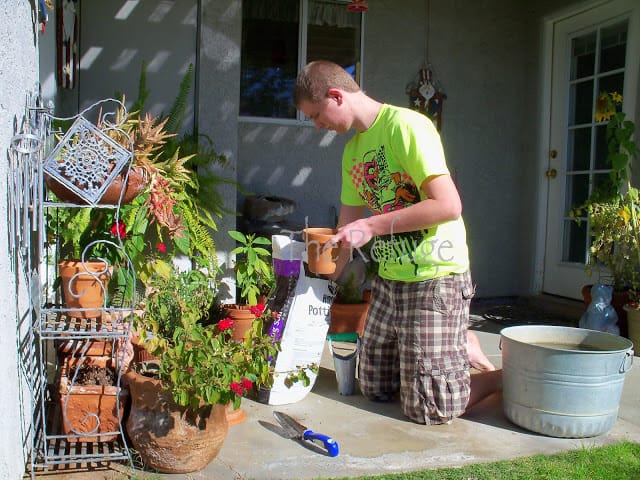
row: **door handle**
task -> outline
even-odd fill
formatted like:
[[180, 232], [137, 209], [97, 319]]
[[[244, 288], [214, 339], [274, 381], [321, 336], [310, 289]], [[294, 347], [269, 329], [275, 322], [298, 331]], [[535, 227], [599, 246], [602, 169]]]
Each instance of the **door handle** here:
[[548, 169], [545, 173], [545, 175], [548, 179], [552, 179], [556, 178], [557, 174], [557, 170], [554, 168], [550, 168], [552, 169]]

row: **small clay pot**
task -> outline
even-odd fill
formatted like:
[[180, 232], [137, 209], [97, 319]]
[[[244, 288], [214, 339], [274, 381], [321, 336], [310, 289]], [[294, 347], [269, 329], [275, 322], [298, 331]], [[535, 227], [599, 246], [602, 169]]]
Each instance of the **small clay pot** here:
[[245, 338], [247, 333], [251, 328], [252, 324], [256, 317], [250, 310], [248, 305], [226, 304], [222, 307], [228, 312], [228, 316], [232, 319], [234, 323], [232, 327], [232, 338], [237, 341], [241, 341]]
[[335, 272], [336, 268], [336, 261], [339, 248], [336, 246], [326, 251], [322, 252], [324, 246], [335, 234], [337, 230], [329, 228], [307, 228], [303, 230], [303, 237], [306, 244], [309, 270], [314, 273], [319, 274], [331, 274]]
[[111, 276], [112, 268], [103, 261], [97, 260], [90, 260], [84, 261], [73, 259], [69, 260], [61, 260], [58, 265], [60, 275], [63, 288], [63, 298], [65, 308], [74, 309], [67, 312], [67, 316], [78, 318], [96, 318], [101, 316], [107, 284]]

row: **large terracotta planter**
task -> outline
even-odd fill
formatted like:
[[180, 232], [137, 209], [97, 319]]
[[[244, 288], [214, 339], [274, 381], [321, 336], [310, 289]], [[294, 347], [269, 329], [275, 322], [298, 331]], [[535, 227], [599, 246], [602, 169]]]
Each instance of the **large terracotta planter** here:
[[337, 247], [332, 248], [323, 252], [324, 245], [335, 235], [336, 230], [329, 228], [307, 228], [303, 230], [303, 237], [306, 244], [309, 270], [314, 273], [319, 274], [331, 274], [335, 272], [336, 266], [335, 262], [338, 251]]
[[173, 400], [170, 393], [162, 389], [160, 381], [140, 374], [130, 370], [125, 376], [132, 398], [131, 409], [126, 424], [127, 432], [133, 446], [141, 458], [145, 466], [163, 473], [188, 473], [203, 469], [217, 456], [227, 435], [228, 427], [224, 405], [204, 406], [196, 410], [177, 405]]
[[105, 292], [112, 270], [102, 261], [94, 261], [90, 260], [82, 261], [73, 259], [60, 261], [58, 265], [59, 274], [62, 281], [64, 306], [70, 309], [66, 314], [71, 317], [82, 318], [95, 318], [101, 316], [101, 310], [104, 306]]
[[[67, 355], [62, 361], [58, 376], [57, 400], [62, 420], [61, 424], [62, 432], [67, 435], [68, 441], [93, 442], [106, 442], [114, 440], [120, 435], [121, 429], [120, 424], [122, 420], [128, 391], [124, 388], [116, 385], [103, 386], [99, 385], [81, 385], [72, 383], [73, 379], [72, 368], [78, 364], [78, 359]], [[92, 357], [85, 357], [80, 365], [85, 366], [93, 365], [103, 368], [107, 366], [112, 366], [112, 359], [108, 357]]]

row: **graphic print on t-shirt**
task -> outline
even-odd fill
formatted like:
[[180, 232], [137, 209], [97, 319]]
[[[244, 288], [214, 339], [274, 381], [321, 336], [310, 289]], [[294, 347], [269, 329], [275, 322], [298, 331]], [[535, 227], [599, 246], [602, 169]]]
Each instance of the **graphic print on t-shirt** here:
[[372, 150], [365, 153], [361, 161], [353, 159], [353, 165], [350, 171], [352, 181], [361, 197], [375, 214], [385, 213], [403, 208], [416, 203], [420, 200], [418, 190], [415, 184], [405, 172], [399, 171], [391, 172], [386, 159], [384, 146], [380, 146], [377, 151]]
[[[391, 172], [386, 158], [384, 146], [380, 146], [377, 150], [371, 150], [365, 153], [361, 161], [354, 159], [350, 172], [352, 181], [359, 195], [366, 203], [374, 214], [386, 213], [412, 205], [420, 201], [419, 193], [415, 184], [405, 172], [397, 171]], [[415, 252], [427, 231], [416, 231], [382, 236], [377, 239], [372, 248], [372, 253], [378, 261], [390, 261], [403, 263], [407, 262], [415, 266], [415, 259], [411, 252]]]

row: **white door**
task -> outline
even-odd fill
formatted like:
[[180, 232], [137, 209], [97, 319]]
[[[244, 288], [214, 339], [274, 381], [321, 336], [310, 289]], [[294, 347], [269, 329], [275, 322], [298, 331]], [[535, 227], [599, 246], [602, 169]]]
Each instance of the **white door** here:
[[634, 108], [638, 91], [638, 67], [640, 52], [640, 0], [614, 0], [557, 21], [553, 25], [552, 56], [550, 93], [549, 144], [545, 148], [549, 160], [546, 174], [548, 181], [548, 195], [543, 287], [544, 292], [571, 298], [579, 298], [582, 285], [599, 281], [606, 282], [606, 274], [596, 272], [589, 278], [584, 267], [588, 259], [589, 227], [585, 218], [579, 223], [568, 216], [571, 208], [582, 203], [592, 191], [609, 181], [605, 132], [606, 125], [596, 123], [594, 117], [596, 97], [603, 91], [615, 91], [623, 95], [623, 109], [629, 118], [634, 118]]

